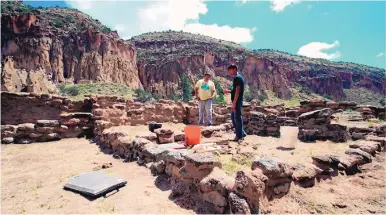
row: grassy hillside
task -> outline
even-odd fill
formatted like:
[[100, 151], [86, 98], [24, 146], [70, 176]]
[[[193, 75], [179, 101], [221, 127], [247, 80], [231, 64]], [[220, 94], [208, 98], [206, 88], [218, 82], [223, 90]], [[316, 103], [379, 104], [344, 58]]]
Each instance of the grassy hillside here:
[[126, 99], [131, 98], [133, 97], [134, 91], [126, 86], [121, 84], [113, 83], [94, 83], [90, 84], [77, 84], [59, 85], [59, 90], [61, 95], [66, 96], [73, 100], [82, 100], [88, 95], [106, 95], [122, 97]]
[[344, 93], [346, 94], [346, 98], [342, 100], [353, 101], [359, 104], [368, 105], [380, 106], [381, 105], [379, 101], [383, 98], [385, 97], [380, 94], [377, 94], [367, 89], [363, 88], [354, 88], [350, 89], [344, 89]]

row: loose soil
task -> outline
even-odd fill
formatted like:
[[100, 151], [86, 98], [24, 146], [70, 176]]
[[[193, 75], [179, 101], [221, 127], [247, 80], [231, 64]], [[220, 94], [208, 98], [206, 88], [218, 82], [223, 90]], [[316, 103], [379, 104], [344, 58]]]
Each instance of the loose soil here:
[[[7, 214], [26, 213], [30, 214], [55, 213], [67, 214], [114, 213], [146, 213], [169, 214], [190, 214], [194, 212], [180, 207], [168, 198], [170, 190], [163, 191], [155, 185], [155, 179], [147, 168], [139, 166], [134, 162], [130, 163], [124, 163], [120, 160], [116, 160], [110, 155], [103, 154], [95, 144], [91, 144], [85, 139], [65, 139], [60, 141], [44, 143], [35, 143], [28, 145], [1, 145], [1, 178], [1, 214]], [[106, 198], [102, 197], [91, 201], [80, 195], [72, 192], [63, 190], [63, 186], [67, 183], [72, 176], [82, 173], [92, 171], [105, 163], [112, 163], [112, 168], [99, 170], [127, 180], [127, 185], [117, 192], [113, 192]]]

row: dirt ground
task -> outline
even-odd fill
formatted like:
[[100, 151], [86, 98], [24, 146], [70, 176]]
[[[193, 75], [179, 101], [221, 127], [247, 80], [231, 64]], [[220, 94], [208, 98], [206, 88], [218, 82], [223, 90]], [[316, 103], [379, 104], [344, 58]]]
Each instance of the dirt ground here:
[[[115, 159], [110, 155], [103, 154], [95, 144], [91, 144], [85, 139], [65, 139], [57, 142], [37, 143], [26, 145], [1, 145], [1, 207], [1, 214], [29, 213], [28, 214], [45, 213], [51, 214], [58, 213], [84, 214], [97, 213], [146, 213], [169, 214], [187, 214], [194, 213], [178, 206], [169, 199], [170, 190], [163, 191], [155, 186], [155, 179], [147, 168], [138, 166], [135, 162], [127, 164]], [[106, 198], [101, 198], [91, 201], [80, 195], [62, 189], [71, 177], [77, 174], [91, 171], [99, 165], [93, 163], [112, 163], [113, 167], [101, 171], [127, 180], [127, 185]]]
[[[36, 143], [28, 145], [2, 145], [1, 159], [2, 163], [2, 201], [2, 213], [165, 213], [169, 214], [174, 213], [185, 214], [194, 212], [183, 209], [168, 199], [169, 191], [155, 186], [155, 179], [145, 167], [140, 167], [135, 163], [124, 163], [100, 152], [98, 147], [84, 139], [66, 139], [57, 142], [45, 143]], [[340, 175], [321, 181], [311, 188], [303, 188], [292, 184], [290, 191], [286, 196], [261, 205], [264, 210], [273, 213], [386, 213], [385, 166], [385, 153], [380, 153], [374, 158], [372, 163], [363, 165], [362, 172], [352, 176], [346, 176]], [[297, 132], [287, 131], [281, 138], [265, 137], [250, 135], [245, 138], [244, 144], [248, 146], [254, 146], [252, 149], [255, 155], [277, 157], [288, 163], [312, 163], [311, 156], [325, 153], [342, 154], [348, 147], [348, 143], [335, 143], [328, 141], [318, 141], [314, 143], [304, 143], [293, 139]], [[118, 192], [108, 197], [90, 201], [79, 195], [62, 189], [63, 185], [74, 175], [92, 170], [98, 166], [94, 162], [102, 163], [113, 162], [113, 167], [102, 171], [126, 179], [129, 183]], [[232, 132], [215, 134], [210, 138], [201, 139], [203, 143], [214, 142], [227, 142], [234, 137]], [[224, 171], [234, 173], [239, 169], [250, 169], [250, 163], [243, 165], [237, 165], [228, 157], [227, 164], [223, 165]], [[133, 136], [139, 132], [147, 131], [147, 126], [126, 126], [119, 129], [130, 131]], [[185, 125], [179, 124], [167, 124], [175, 130], [182, 130]], [[286, 150], [281, 147], [289, 141], [293, 141], [290, 145], [296, 147], [291, 150]]]

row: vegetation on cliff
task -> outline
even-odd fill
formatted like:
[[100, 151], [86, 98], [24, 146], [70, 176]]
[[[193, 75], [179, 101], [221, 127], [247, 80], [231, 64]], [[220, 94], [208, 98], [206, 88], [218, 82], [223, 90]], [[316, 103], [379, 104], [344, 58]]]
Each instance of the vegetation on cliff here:
[[132, 89], [128, 88], [126, 85], [115, 83], [91, 83], [89, 84], [62, 84], [58, 86], [60, 94], [69, 98], [73, 100], [82, 100], [87, 97], [85, 96], [92, 95], [106, 95], [122, 97], [127, 99], [132, 97], [134, 93]]
[[[11, 16], [19, 16], [25, 14], [31, 14], [37, 17], [40, 23], [32, 28], [38, 28], [36, 29], [31, 29], [31, 31], [38, 31], [44, 34], [50, 32], [58, 36], [65, 36], [71, 34], [83, 32], [89, 28], [90, 26], [94, 31], [103, 32], [106, 36], [118, 38], [118, 34], [112, 32], [110, 28], [102, 24], [99, 20], [95, 19], [88, 15], [76, 9], [69, 8], [55, 7], [39, 7], [35, 8], [24, 4], [20, 1], [1, 1], [1, 9], [2, 19]], [[2, 33], [7, 33], [2, 30]]]

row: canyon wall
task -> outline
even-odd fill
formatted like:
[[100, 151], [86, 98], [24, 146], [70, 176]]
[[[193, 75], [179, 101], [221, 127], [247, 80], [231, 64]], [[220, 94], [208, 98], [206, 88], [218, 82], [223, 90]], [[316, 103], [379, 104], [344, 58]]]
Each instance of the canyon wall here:
[[[138, 78], [138, 72], [136, 64], [136, 50], [132, 44], [119, 38], [116, 32], [100, 31], [98, 26], [90, 21], [88, 16], [72, 10], [60, 8], [49, 8], [50, 12], [57, 14], [53, 15], [41, 10], [36, 10], [26, 13], [22, 13], [15, 15], [2, 14], [2, 33], [1, 37], [2, 43], [2, 91], [23, 92], [57, 93], [55, 84], [64, 83], [107, 82], [121, 83], [133, 88], [143, 87]], [[67, 20], [71, 20], [66, 23], [61, 23]]]

